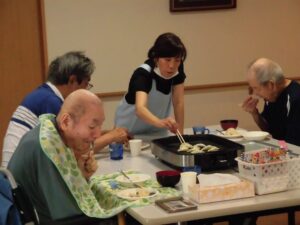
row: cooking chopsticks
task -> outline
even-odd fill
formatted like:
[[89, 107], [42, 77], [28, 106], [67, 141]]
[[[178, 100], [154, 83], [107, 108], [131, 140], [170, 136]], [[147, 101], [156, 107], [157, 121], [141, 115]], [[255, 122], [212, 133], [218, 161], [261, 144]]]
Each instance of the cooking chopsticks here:
[[176, 133], [176, 134], [178, 138], [179, 139], [181, 144], [185, 143], [185, 141], [181, 134], [179, 130], [177, 128]]

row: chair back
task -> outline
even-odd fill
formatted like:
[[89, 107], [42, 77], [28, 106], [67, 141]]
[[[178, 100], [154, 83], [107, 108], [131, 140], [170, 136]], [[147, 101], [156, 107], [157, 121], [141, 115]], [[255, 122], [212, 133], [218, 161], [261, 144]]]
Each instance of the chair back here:
[[[10, 197], [10, 200], [13, 206], [12, 206], [10, 210], [16, 209], [18, 213], [14, 213], [14, 216], [17, 217], [19, 216], [21, 221], [23, 225], [38, 225], [39, 223], [37, 214], [32, 204], [24, 190], [23, 191], [22, 187], [17, 184], [13, 176], [9, 170], [5, 168], [0, 168], [0, 172], [2, 175], [2, 179], [4, 178], [8, 184], [9, 184], [10, 190], [5, 189], [6, 193], [4, 193], [4, 188], [1, 188], [0, 193]], [[5, 182], [5, 180], [2, 180], [2, 182]]]

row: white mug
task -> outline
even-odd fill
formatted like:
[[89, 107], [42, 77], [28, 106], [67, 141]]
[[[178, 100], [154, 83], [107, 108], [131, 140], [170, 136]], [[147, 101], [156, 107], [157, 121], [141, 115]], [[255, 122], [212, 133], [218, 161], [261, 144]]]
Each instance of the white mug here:
[[129, 146], [131, 154], [131, 156], [138, 156], [140, 154], [142, 145], [142, 140], [140, 139], [131, 139], [133, 140], [129, 140]]

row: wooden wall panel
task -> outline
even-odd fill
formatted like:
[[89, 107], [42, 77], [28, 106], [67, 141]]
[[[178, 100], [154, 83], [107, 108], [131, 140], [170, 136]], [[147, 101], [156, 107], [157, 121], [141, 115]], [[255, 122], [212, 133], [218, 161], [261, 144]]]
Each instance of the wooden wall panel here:
[[5, 134], [9, 120], [13, 112], [25, 95], [28, 93], [44, 81], [46, 64], [46, 48], [44, 27], [43, 2], [42, 0], [0, 0], [0, 71], [1, 81], [0, 86], [1, 90], [0, 99], [0, 106], [1, 110], [0, 117], [0, 160], [2, 156], [2, 150], [3, 138]]

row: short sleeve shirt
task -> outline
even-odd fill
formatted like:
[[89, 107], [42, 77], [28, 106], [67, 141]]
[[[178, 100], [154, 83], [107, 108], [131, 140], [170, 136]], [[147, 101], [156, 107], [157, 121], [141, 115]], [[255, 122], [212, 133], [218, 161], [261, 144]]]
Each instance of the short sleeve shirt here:
[[157, 91], [162, 92], [160, 93], [168, 94], [171, 92], [172, 86], [173, 86], [184, 83], [186, 76], [184, 72], [183, 65], [183, 63], [180, 65], [179, 70], [177, 75], [170, 79], [164, 79], [156, 74], [153, 70], [154, 68], [154, 63], [150, 60], [146, 60], [145, 64], [149, 65], [151, 69], [150, 73], [145, 69], [141, 67], [137, 68], [134, 72], [130, 80], [130, 81], [127, 94], [126, 93], [125, 98], [128, 104], [135, 104], [135, 100], [136, 92], [138, 91], [142, 91], [148, 93], [149, 93], [152, 87], [152, 81], [155, 80], [156, 87]]

